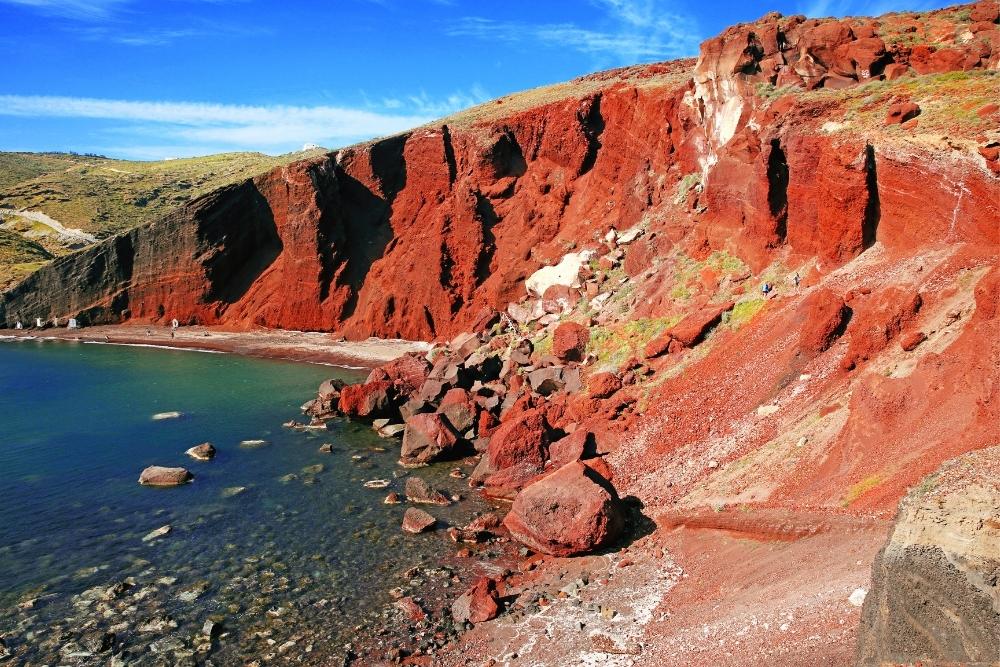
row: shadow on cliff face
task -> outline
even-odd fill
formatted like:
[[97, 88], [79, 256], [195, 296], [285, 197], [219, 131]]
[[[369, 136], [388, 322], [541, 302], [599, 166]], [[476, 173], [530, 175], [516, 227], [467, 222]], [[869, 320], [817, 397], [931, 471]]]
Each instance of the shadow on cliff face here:
[[[210, 208], [198, 225], [199, 246], [217, 250], [204, 264], [208, 285], [206, 300], [232, 304], [240, 300], [252, 285], [280, 254], [283, 248], [270, 204], [253, 182], [249, 181], [238, 186], [235, 196], [218, 198], [219, 204]], [[242, 223], [233, 225], [233, 219]]]
[[600, 138], [605, 128], [605, 121], [601, 112], [602, 94], [596, 94], [586, 113], [579, 113], [578, 118], [582, 132], [587, 142], [587, 150], [577, 176], [585, 175], [593, 168], [602, 145]]
[[408, 134], [378, 142], [371, 147], [371, 171], [379, 181], [382, 193], [382, 197], [340, 168], [337, 172], [342, 206], [343, 237], [344, 249], [339, 255], [346, 258], [344, 268], [337, 280], [339, 284], [351, 286], [351, 295], [345, 303], [341, 319], [345, 320], [353, 314], [356, 307], [359, 293], [373, 264], [383, 257], [394, 236], [391, 220], [393, 203], [397, 195], [406, 186], [406, 167], [403, 153]]
[[881, 204], [878, 189], [878, 179], [874, 148], [871, 144], [866, 144], [865, 154], [866, 185], [868, 198], [862, 225], [862, 246], [865, 250], [873, 245], [877, 239], [877, 231], [881, 215]]
[[787, 236], [788, 193], [789, 175], [789, 169], [786, 157], [778, 139], [773, 139], [771, 145], [767, 165], [768, 193], [768, 202], [770, 214], [775, 224], [775, 230], [779, 243], [784, 243]]

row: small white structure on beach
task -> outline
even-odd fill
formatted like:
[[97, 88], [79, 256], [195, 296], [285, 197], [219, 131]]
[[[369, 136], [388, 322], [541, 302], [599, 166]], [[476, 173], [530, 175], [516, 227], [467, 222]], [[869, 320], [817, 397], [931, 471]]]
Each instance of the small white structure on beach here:
[[15, 325], [15, 329], [19, 330], [23, 329], [23, 326], [21, 322], [19, 321], [17, 321]]
[[67, 328], [72, 329], [74, 329], [78, 328], [78, 323], [76, 319], [77, 318], [69, 318]]
[[179, 326], [179, 321], [176, 318], [172, 319], [171, 324], [172, 329], [176, 330]]
[[36, 318], [36, 327], [39, 328], [45, 327], [42, 318]]

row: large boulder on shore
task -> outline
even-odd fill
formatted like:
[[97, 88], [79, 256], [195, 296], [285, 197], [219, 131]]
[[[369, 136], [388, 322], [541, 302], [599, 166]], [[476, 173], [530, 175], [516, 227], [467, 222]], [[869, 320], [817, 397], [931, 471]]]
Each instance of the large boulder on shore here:
[[934, 473], [912, 489], [902, 503], [888, 541], [872, 566], [872, 588], [865, 598], [858, 635], [857, 665], [907, 664], [1000, 665], [1000, 457], [1000, 446], [994, 446], [947, 461]]
[[374, 418], [389, 416], [392, 410], [392, 399], [394, 395], [394, 384], [387, 380], [382, 380], [358, 385], [349, 385], [342, 388], [340, 393], [339, 404], [340, 411], [347, 416]]
[[441, 415], [434, 413], [420, 413], [412, 416], [407, 420], [404, 431], [400, 459], [400, 463], [405, 466], [422, 466], [454, 454], [458, 444], [458, 438], [447, 421]]
[[141, 485], [159, 487], [169, 487], [182, 485], [188, 483], [193, 479], [193, 475], [185, 468], [177, 467], [149, 466], [142, 471], [138, 480]]
[[411, 352], [389, 362], [373, 370], [369, 375], [365, 384], [387, 381], [392, 383], [398, 395], [404, 397], [408, 397], [417, 391], [427, 379], [431, 369], [431, 365], [422, 354]]
[[535, 482], [526, 488], [517, 496], [504, 522], [513, 537], [535, 551], [556, 556], [570, 556], [589, 552], [616, 539], [624, 528], [624, 518], [620, 500], [610, 483], [582, 462], [574, 462]]

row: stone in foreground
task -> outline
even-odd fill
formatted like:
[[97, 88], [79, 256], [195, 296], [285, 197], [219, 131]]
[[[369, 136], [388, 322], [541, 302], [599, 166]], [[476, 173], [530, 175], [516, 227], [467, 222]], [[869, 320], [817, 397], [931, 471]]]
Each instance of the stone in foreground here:
[[858, 635], [857, 665], [906, 664], [953, 664], [1000, 665], [1000, 582], [1000, 446], [994, 446], [947, 461], [933, 474], [915, 487], [903, 501], [889, 540], [876, 559], [872, 569], [872, 588], [865, 598]]
[[184, 468], [178, 467], [149, 466], [140, 473], [139, 482], [141, 485], [158, 487], [169, 487], [182, 485], [190, 482], [193, 478], [192, 474]]
[[424, 532], [432, 528], [436, 524], [436, 519], [428, 513], [422, 510], [415, 508], [408, 508], [405, 513], [402, 524], [402, 529], [407, 532], [415, 534]]
[[468, 622], [479, 623], [493, 619], [499, 614], [499, 608], [495, 582], [490, 578], [483, 576], [477, 579], [469, 589], [454, 602], [451, 608], [453, 618], [456, 624]]
[[517, 496], [504, 522], [513, 537], [535, 551], [556, 556], [570, 556], [588, 552], [611, 542], [620, 535], [624, 525], [621, 503], [609, 482], [583, 463], [578, 461], [565, 466], [554, 473], [531, 484]]

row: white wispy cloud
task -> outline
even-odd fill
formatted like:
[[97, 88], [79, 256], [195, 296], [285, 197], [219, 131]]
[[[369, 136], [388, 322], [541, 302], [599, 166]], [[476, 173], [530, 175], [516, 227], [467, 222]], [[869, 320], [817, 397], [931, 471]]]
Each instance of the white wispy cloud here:
[[901, 11], [925, 11], [946, 6], [951, 3], [938, 0], [877, 0], [873, 2], [862, 2], [858, 0], [811, 0], [807, 2], [799, 2], [798, 11], [810, 17], [821, 18], [833, 16], [879, 16], [888, 12]]
[[44, 14], [49, 15], [82, 20], [104, 20], [111, 16], [118, 9], [132, 0], [0, 0], [0, 4], [6, 4], [32, 8]]
[[696, 54], [700, 40], [695, 20], [688, 15], [672, 10], [663, 2], [656, 0], [594, 0], [594, 4], [603, 10], [603, 15], [609, 26], [605, 29], [585, 28], [573, 22], [535, 24], [523, 21], [504, 21], [474, 16], [463, 17], [444, 30], [449, 35], [512, 43], [519, 42], [538, 44], [555, 48], [568, 48], [585, 54], [613, 56], [623, 63], [682, 57]]
[[377, 103], [369, 102], [369, 106], [391, 110], [407, 108], [420, 115], [425, 115], [433, 117], [441, 117], [459, 110], [475, 106], [492, 98], [480, 85], [475, 85], [467, 91], [456, 91], [440, 98], [436, 98], [429, 95], [424, 91], [414, 94], [384, 97]]
[[193, 155], [226, 150], [259, 150], [267, 152], [284, 152], [311, 143], [334, 147], [369, 138], [393, 134], [428, 122], [441, 115], [458, 110], [478, 99], [471, 93], [457, 93], [437, 101], [423, 93], [363, 108], [340, 106], [241, 105], [166, 101], [142, 101], [50, 96], [0, 95], [0, 115], [39, 119], [50, 118], [95, 119], [118, 122], [108, 131], [117, 137], [116, 143], [141, 147], [134, 150], [109, 148], [107, 152], [133, 157], [148, 157], [149, 139], [164, 142], [165, 154]]

